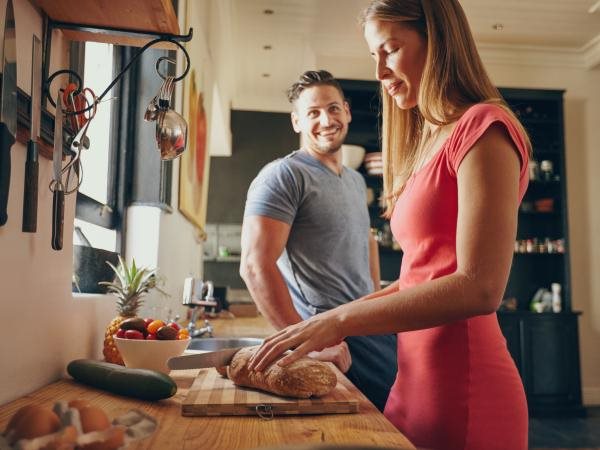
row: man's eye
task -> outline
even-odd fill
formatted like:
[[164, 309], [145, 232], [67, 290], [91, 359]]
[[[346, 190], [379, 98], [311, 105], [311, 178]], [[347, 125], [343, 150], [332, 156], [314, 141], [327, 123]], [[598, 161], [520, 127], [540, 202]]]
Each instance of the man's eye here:
[[312, 118], [317, 117], [318, 114], [317, 111], [309, 111], [307, 115], [308, 115], [308, 117]]

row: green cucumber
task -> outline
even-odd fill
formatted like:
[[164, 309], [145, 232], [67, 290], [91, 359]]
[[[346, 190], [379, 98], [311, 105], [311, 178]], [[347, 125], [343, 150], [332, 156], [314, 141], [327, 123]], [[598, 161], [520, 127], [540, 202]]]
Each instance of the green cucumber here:
[[79, 359], [70, 362], [67, 367], [67, 371], [76, 381], [117, 394], [145, 400], [158, 400], [171, 397], [177, 392], [177, 384], [167, 375], [153, 370], [125, 368], [119, 365], [91, 359]]

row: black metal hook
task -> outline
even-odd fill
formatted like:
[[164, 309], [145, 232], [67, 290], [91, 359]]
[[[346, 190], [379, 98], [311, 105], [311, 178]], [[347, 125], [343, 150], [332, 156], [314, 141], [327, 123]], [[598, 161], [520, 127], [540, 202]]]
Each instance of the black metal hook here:
[[165, 61], [173, 65], [176, 65], [176, 61], [168, 57], [164, 56], [158, 58], [155, 65], [156, 71], [160, 77], [164, 80], [166, 80], [167, 76], [160, 73], [159, 67], [161, 62]]
[[[78, 115], [89, 111], [95, 107], [129, 69], [132, 65], [141, 55], [145, 51], [152, 46], [162, 42], [168, 42], [177, 46], [184, 54], [186, 62], [186, 67], [183, 73], [178, 77], [174, 78], [174, 82], [182, 80], [189, 72], [191, 65], [190, 58], [188, 53], [181, 43], [171, 37], [162, 37], [153, 40], [144, 45], [131, 59], [124, 67], [121, 71], [102, 93], [95, 100], [91, 105], [81, 110], [75, 111], [63, 111], [67, 115]], [[73, 75], [77, 80], [78, 84], [75, 94], [81, 93], [82, 81], [80, 75], [73, 71], [68, 69], [62, 69], [49, 76], [44, 85], [44, 90], [47, 97], [53, 107], [56, 107], [56, 103], [50, 94], [50, 84], [58, 75], [67, 74]], [[163, 56], [157, 59], [156, 68], [158, 74], [164, 81], [165, 77], [159, 72], [159, 65], [164, 59], [173, 64], [175, 63], [172, 59]], [[190, 40], [194, 29], [190, 28], [189, 35]]]

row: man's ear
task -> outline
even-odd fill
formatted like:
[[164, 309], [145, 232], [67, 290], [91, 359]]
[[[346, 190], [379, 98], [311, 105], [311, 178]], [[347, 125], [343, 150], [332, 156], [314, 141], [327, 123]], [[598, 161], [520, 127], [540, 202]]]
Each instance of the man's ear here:
[[348, 122], [349, 124], [352, 120], [352, 117], [349, 104], [347, 101], [344, 101], [344, 108], [348, 116]]
[[293, 128], [296, 133], [300, 133], [299, 120], [299, 118], [295, 111], [292, 111], [291, 114], [291, 120]]

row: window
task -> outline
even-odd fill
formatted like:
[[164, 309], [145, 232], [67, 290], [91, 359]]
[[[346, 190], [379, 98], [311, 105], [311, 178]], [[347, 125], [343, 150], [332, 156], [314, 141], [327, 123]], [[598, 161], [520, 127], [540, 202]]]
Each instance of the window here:
[[[81, 159], [80, 172], [81, 182], [77, 194], [73, 241], [74, 245], [74, 261], [73, 292], [92, 293], [104, 292], [97, 282], [111, 280], [114, 275], [104, 261], [117, 262], [117, 253], [121, 251], [122, 220], [117, 201], [120, 195], [123, 176], [120, 177], [117, 124], [121, 116], [127, 108], [128, 102], [110, 101], [118, 96], [118, 83], [101, 100], [86, 132], [90, 146], [79, 154]], [[83, 87], [91, 89], [96, 96], [100, 96], [115, 77], [120, 65], [120, 53], [116, 46], [102, 43], [89, 42], [80, 44], [74, 43], [71, 49], [71, 68], [82, 76]]]
[[[74, 243], [111, 251], [118, 251], [120, 246], [118, 240], [119, 225], [115, 219], [115, 200], [118, 180], [113, 169], [116, 157], [113, 128], [114, 115], [117, 110], [111, 100], [114, 96], [114, 87], [105, 96], [99, 105], [87, 133], [91, 147], [81, 153], [82, 179], [77, 196], [77, 207], [75, 223]], [[86, 88], [90, 88], [96, 95], [100, 95], [113, 79], [115, 71], [115, 50], [113, 45], [93, 42], [84, 43], [83, 60], [83, 83]]]

